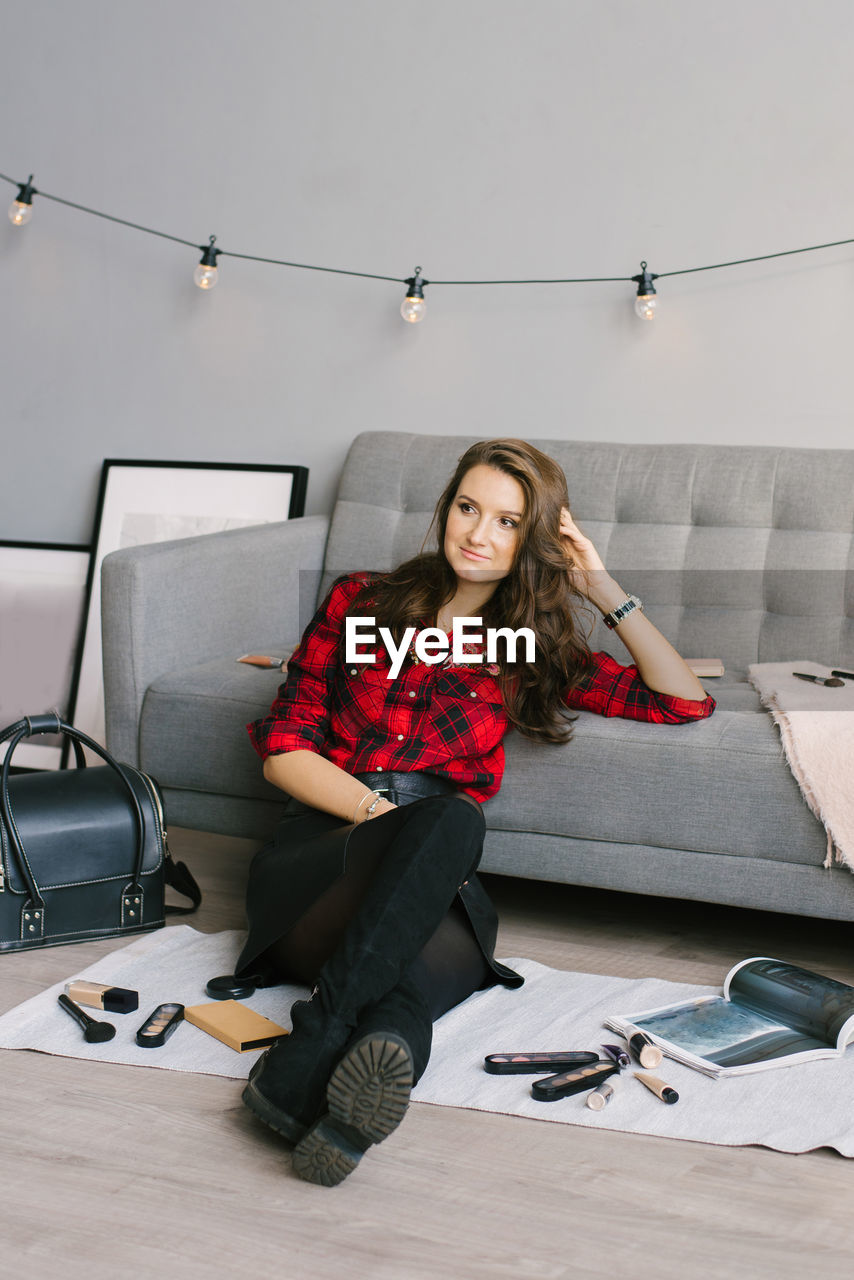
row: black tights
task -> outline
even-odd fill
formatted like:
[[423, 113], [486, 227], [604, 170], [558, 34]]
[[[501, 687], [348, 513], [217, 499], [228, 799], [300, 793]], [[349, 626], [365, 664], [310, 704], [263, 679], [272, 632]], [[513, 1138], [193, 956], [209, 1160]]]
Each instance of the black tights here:
[[[333, 954], [351, 919], [356, 915], [385, 852], [386, 842], [370, 838], [372, 833], [368, 824], [363, 824], [354, 831], [349, 844], [344, 872], [304, 913], [285, 936], [269, 947], [266, 954], [285, 980], [313, 985], [325, 961]], [[479, 946], [458, 897], [428, 941], [409, 966], [408, 975], [420, 990], [434, 1021], [492, 979], [491, 971]], [[383, 824], [379, 821], [374, 829], [379, 838]]]

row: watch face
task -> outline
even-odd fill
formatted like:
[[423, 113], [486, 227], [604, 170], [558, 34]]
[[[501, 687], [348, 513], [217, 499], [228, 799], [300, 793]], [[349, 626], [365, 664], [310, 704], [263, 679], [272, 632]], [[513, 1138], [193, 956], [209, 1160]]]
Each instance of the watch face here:
[[603, 621], [609, 629], [613, 629], [627, 616], [636, 609], [642, 610], [642, 603], [638, 597], [630, 595], [621, 605], [603, 617]]

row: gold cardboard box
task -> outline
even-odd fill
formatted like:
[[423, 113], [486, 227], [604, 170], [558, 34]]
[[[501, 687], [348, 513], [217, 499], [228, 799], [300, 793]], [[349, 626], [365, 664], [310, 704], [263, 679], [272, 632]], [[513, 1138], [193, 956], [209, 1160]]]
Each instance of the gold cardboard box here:
[[268, 1046], [289, 1032], [254, 1010], [236, 1000], [224, 1000], [185, 1008], [184, 1019], [239, 1052]]

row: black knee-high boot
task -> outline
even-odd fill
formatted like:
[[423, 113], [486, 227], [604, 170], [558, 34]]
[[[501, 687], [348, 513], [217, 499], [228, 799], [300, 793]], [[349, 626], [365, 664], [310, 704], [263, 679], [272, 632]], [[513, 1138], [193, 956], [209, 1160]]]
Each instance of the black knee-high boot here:
[[[364, 1011], [398, 987], [406, 969], [431, 936], [449, 908], [460, 885], [473, 873], [479, 860], [485, 824], [479, 807], [461, 796], [428, 797], [383, 816], [376, 822], [393, 821], [398, 828], [356, 917], [349, 923], [339, 946], [321, 970], [311, 999], [295, 1003], [292, 1012], [293, 1033], [266, 1052], [253, 1069], [242, 1099], [265, 1123], [296, 1142], [317, 1117], [328, 1081]], [[412, 1076], [412, 1053], [406, 1044]], [[362, 828], [355, 829], [352, 838], [357, 839]]]

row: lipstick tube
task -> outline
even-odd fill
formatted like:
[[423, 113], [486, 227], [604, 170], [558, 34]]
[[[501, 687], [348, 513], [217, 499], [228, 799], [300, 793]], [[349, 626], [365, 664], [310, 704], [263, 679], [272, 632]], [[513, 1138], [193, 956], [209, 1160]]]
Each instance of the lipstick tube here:
[[620, 1045], [604, 1044], [601, 1047], [606, 1056], [618, 1066], [621, 1070], [627, 1068], [631, 1065], [631, 1060], [629, 1055]]
[[590, 1109], [598, 1111], [603, 1109], [611, 1100], [617, 1089], [619, 1079], [615, 1077], [613, 1080], [601, 1084], [587, 1096], [586, 1102], [586, 1106]]

